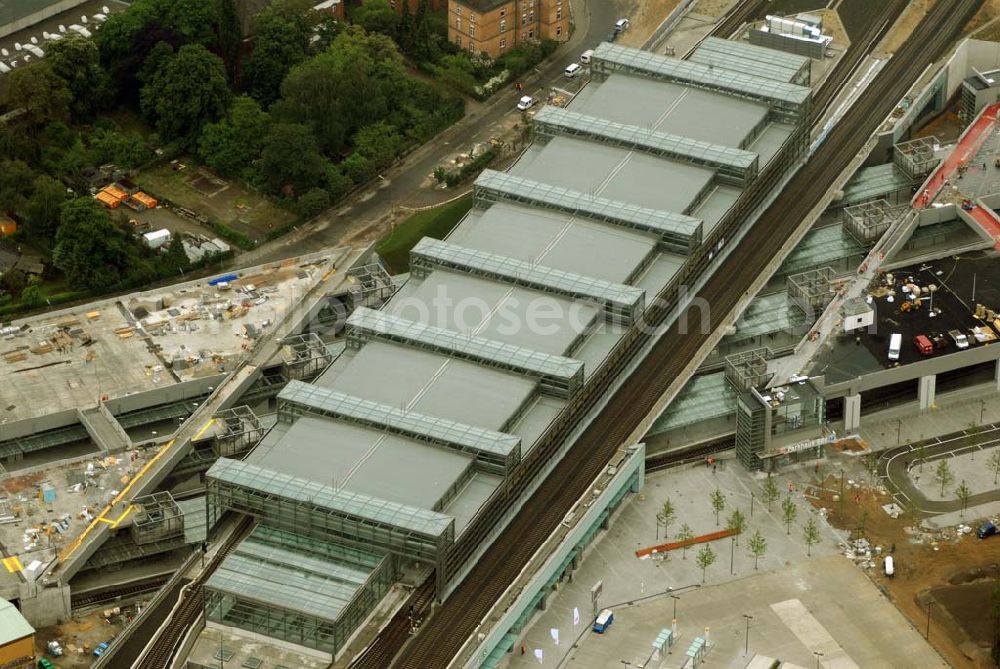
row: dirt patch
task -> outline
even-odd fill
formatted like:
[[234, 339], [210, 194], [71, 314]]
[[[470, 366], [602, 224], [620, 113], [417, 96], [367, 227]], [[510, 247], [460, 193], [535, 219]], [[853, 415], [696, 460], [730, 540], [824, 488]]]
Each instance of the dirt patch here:
[[967, 601], [967, 593], [948, 590], [964, 585], [954, 582], [978, 573], [991, 573], [992, 566], [1000, 561], [1000, 540], [981, 541], [973, 534], [961, 535], [949, 529], [934, 534], [918, 530], [918, 518], [910, 511], [894, 519], [881, 508], [891, 502], [889, 495], [879, 487], [863, 485], [859, 488], [850, 487], [845, 480], [844, 496], [840, 497], [840, 478], [829, 475], [822, 483], [807, 490], [807, 496], [816, 507], [827, 509], [828, 519], [835, 527], [852, 532], [852, 536], [865, 536], [872, 546], [893, 553], [896, 573], [894, 578], [885, 577], [876, 559], [867, 574], [922, 634], [927, 625], [927, 604], [938, 590], [949, 603], [947, 607], [942, 600], [940, 615], [932, 608], [930, 642], [955, 669], [984, 669], [992, 664], [983, 664], [981, 654], [975, 651], [973, 639], [980, 633], [973, 624], [967, 632], [964, 626], [971, 623], [971, 616], [947, 616], [944, 610]]
[[726, 13], [733, 4], [733, 0], [699, 0], [692, 8], [691, 13], [709, 17], [720, 18]]
[[[75, 616], [64, 624], [40, 629], [36, 633], [36, 652], [41, 656], [49, 657], [61, 669], [83, 669], [91, 666], [94, 660], [93, 651], [100, 643], [109, 641], [121, 632], [127, 623], [136, 613], [135, 605], [119, 605], [118, 614], [111, 609], [95, 611], [89, 614]], [[64, 655], [54, 659], [46, 650], [46, 643], [56, 639], [64, 649]], [[106, 618], [104, 612], [109, 614]]]
[[26, 489], [36, 486], [46, 476], [43, 472], [29, 475], [11, 478], [4, 481], [2, 485], [4, 490], [8, 494], [16, 494], [21, 492]]
[[652, 35], [658, 27], [677, 6], [681, 0], [628, 0], [622, 4], [623, 10], [623, 16], [628, 16], [631, 26], [617, 41], [623, 45], [637, 48], [642, 46]]
[[[990, 579], [961, 585], [951, 585], [932, 589], [929, 594], [955, 623], [967, 637], [970, 643], [987, 654], [993, 641], [994, 627], [992, 619], [992, 606], [991, 595], [995, 586]], [[968, 648], [968, 644], [962, 644], [964, 648]]]
[[[986, 0], [982, 5], [980, 9], [965, 28], [964, 34], [967, 34], [982, 27], [994, 19], [1000, 17], [1000, 0]], [[993, 33], [997, 30], [997, 26], [995, 25], [987, 29], [983, 34]], [[996, 40], [996, 37], [986, 37], [981, 34], [974, 36], [978, 39], [991, 39]]]
[[911, 0], [885, 38], [874, 52], [875, 57], [885, 57], [894, 54], [909, 37], [927, 12], [934, 5], [934, 0]]

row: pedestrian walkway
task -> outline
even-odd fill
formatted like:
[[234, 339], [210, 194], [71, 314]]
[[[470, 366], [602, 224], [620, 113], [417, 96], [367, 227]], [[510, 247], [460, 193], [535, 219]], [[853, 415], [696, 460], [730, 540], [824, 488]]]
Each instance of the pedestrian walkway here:
[[[953, 184], [957, 185], [968, 169], [987, 171], [995, 169], [993, 162], [995, 150], [990, 149], [985, 157], [980, 152], [998, 124], [998, 114], [1000, 114], [1000, 103], [996, 103], [985, 108], [962, 135], [954, 149], [942, 162], [925, 183], [925, 187], [920, 196], [916, 198], [915, 208], [922, 209], [930, 206], [947, 187]], [[1000, 218], [990, 209], [976, 202], [975, 198], [979, 193], [968, 196], [968, 211], [973, 220], [997, 242], [996, 248], [1000, 248]]]

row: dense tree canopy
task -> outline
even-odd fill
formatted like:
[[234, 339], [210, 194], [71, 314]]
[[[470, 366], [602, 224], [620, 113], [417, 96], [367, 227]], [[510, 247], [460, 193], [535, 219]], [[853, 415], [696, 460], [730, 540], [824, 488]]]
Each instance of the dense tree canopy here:
[[208, 166], [224, 176], [248, 176], [251, 165], [260, 155], [270, 122], [269, 116], [254, 99], [247, 96], [240, 96], [235, 99], [228, 118], [205, 126], [199, 144], [199, 154]]
[[177, 140], [187, 148], [195, 144], [205, 124], [223, 118], [228, 108], [231, 96], [226, 79], [222, 61], [199, 45], [185, 45], [173, 56], [163, 61], [143, 87], [141, 93], [141, 105], [143, 113], [153, 122], [162, 139], [169, 141]]
[[352, 22], [363, 27], [366, 31], [380, 33], [391, 38], [396, 38], [401, 19], [400, 14], [389, 4], [388, 0], [367, 0], [351, 13]]
[[275, 192], [284, 191], [291, 195], [302, 194], [313, 188], [322, 186], [326, 176], [324, 160], [319, 151], [314, 136], [308, 127], [300, 124], [277, 123], [273, 125], [263, 147], [261, 166], [262, 173], [269, 187]]
[[72, 95], [65, 81], [56, 75], [50, 62], [43, 61], [27, 68], [20, 68], [7, 75], [9, 87], [9, 102], [12, 107], [23, 109], [25, 113], [24, 117], [27, 122], [36, 126], [53, 121], [64, 121], [69, 119], [69, 112]]
[[111, 96], [111, 82], [105, 70], [101, 67], [99, 51], [95, 42], [76, 34], [70, 34], [48, 46], [47, 62], [51, 65], [53, 73], [64, 80], [72, 96], [71, 116], [75, 121], [89, 121], [97, 111], [108, 106]]
[[45, 246], [53, 245], [59, 223], [61, 207], [68, 197], [65, 186], [58, 181], [45, 175], [40, 175], [35, 178], [32, 187], [32, 193], [25, 205], [24, 227], [26, 233], [32, 240]]
[[64, 272], [71, 282], [85, 288], [106, 290], [120, 283], [123, 271], [129, 267], [129, 256], [123, 231], [111, 222], [106, 210], [91, 197], [81, 197], [63, 204], [53, 255], [54, 264]]
[[277, 3], [259, 13], [254, 22], [254, 50], [243, 66], [243, 77], [246, 91], [264, 106], [269, 106], [279, 97], [281, 84], [291, 68], [305, 60], [308, 52], [310, 33], [309, 19], [301, 13], [284, 11], [282, 4]]

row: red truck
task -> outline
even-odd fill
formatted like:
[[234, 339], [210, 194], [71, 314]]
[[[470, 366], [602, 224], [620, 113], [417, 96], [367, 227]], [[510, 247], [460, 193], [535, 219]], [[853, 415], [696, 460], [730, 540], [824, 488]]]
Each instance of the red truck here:
[[931, 355], [934, 350], [934, 345], [928, 337], [924, 335], [917, 335], [913, 341], [914, 346], [922, 355], [927, 356]]

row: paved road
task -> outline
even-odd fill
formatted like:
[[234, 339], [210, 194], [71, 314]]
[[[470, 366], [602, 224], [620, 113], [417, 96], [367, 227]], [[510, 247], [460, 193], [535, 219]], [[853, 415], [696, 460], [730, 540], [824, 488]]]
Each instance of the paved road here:
[[[248, 253], [237, 256], [233, 262], [238, 265], [257, 264], [315, 251], [342, 243], [347, 223], [353, 228], [378, 221], [392, 212], [395, 207], [426, 199], [427, 190], [420, 188], [427, 176], [445, 159], [458, 150], [491, 137], [497, 124], [507, 115], [517, 113], [514, 109], [518, 95], [510, 84], [484, 103], [475, 105], [463, 119], [411, 154], [400, 164], [387, 171], [381, 184], [351, 198], [351, 202], [339, 206], [300, 229]], [[563, 71], [567, 63], [575, 60], [582, 51], [594, 47], [604, 39], [618, 17], [620, 0], [571, 0], [575, 27], [574, 33], [538, 71], [522, 80], [527, 94], [534, 94], [544, 100], [548, 90], [554, 83], [563, 81]]]
[[[924, 462], [928, 463], [954, 456], [994, 447], [1000, 444], [1000, 423], [984, 424], [975, 434], [965, 430], [890, 449], [882, 453], [878, 462], [877, 475], [891, 492], [896, 503], [906, 507], [911, 506], [922, 513], [937, 514], [963, 510], [960, 500], [940, 501], [928, 500], [912, 482], [908, 473], [910, 466], [917, 464], [919, 448], [924, 444], [926, 455]], [[971, 507], [1000, 500], [1000, 489], [974, 495], [969, 498], [967, 506]]]

